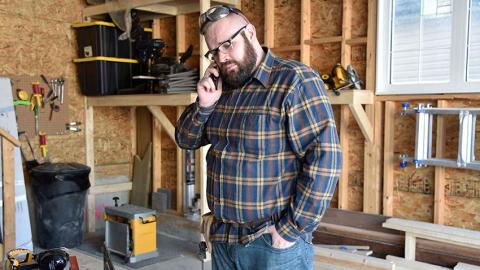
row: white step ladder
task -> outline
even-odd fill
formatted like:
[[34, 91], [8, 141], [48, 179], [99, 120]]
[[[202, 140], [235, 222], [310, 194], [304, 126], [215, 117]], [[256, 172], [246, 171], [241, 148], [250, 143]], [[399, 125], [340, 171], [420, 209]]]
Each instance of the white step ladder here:
[[[406, 167], [408, 162], [413, 162], [417, 168], [421, 167], [425, 167], [429, 165], [438, 166], [458, 168], [464, 168], [476, 170], [480, 170], [480, 162], [475, 160], [475, 130], [477, 114], [480, 114], [480, 108], [434, 108], [429, 104], [418, 104], [417, 108], [409, 109], [409, 103], [405, 101], [402, 105], [401, 115], [416, 114], [416, 131], [415, 154], [413, 158], [404, 154], [400, 156], [400, 167]], [[432, 124], [434, 115], [459, 115], [459, 134], [458, 155], [456, 160], [440, 158], [432, 158]]]

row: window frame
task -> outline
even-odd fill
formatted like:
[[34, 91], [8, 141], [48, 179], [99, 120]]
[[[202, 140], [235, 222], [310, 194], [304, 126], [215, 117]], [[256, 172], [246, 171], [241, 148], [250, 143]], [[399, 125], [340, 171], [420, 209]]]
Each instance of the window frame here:
[[375, 92], [378, 95], [429, 94], [466, 93], [480, 93], [480, 82], [466, 82], [467, 70], [467, 46], [468, 34], [467, 29], [469, 21], [469, 5], [471, 0], [452, 0], [452, 45], [450, 55], [451, 66], [450, 67], [450, 82], [446, 83], [430, 83], [400, 84], [392, 85], [390, 82], [390, 75], [391, 61], [390, 56], [392, 26], [391, 21], [393, 19], [392, 8], [394, 0], [387, 0], [383, 1], [378, 1], [378, 9], [377, 24], [378, 28], [377, 35], [376, 87]]

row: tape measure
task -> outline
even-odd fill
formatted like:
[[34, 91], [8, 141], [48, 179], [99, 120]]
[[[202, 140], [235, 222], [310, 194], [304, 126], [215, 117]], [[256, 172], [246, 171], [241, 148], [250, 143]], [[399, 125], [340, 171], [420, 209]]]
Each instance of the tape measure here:
[[21, 89], [17, 89], [17, 97], [21, 100], [25, 101], [29, 100], [29, 95], [27, 91]]

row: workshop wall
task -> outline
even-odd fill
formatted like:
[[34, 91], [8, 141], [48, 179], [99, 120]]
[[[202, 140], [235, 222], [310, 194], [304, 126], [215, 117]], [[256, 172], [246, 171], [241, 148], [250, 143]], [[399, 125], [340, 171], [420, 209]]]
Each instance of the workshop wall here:
[[[74, 32], [69, 25], [80, 20], [85, 0], [5, 0], [0, 2], [0, 75], [35, 75], [44, 74], [50, 77], [64, 76], [69, 84], [69, 119], [84, 122], [84, 100], [80, 92], [75, 67], [71, 60], [76, 57], [76, 44]], [[94, 136], [97, 171], [101, 176], [112, 176], [116, 173], [130, 174], [131, 158], [131, 140], [129, 127], [130, 113], [128, 108], [94, 108], [95, 130]], [[417, 220], [433, 222], [434, 167], [416, 169], [410, 166], [404, 169], [394, 167], [394, 216]], [[480, 218], [478, 214], [480, 207], [480, 172], [470, 170], [446, 169], [445, 224], [467, 228], [480, 229]], [[349, 159], [348, 210], [363, 211], [364, 138], [352, 116], [348, 128], [350, 148], [344, 157]], [[342, 0], [311, 0], [311, 27], [312, 39], [342, 35]], [[298, 45], [300, 38], [300, 1], [288, 0], [275, 0], [275, 47]], [[83, 132], [48, 137], [48, 150], [53, 161], [64, 161], [85, 162], [85, 137]], [[415, 116], [394, 117], [395, 156], [405, 153], [413, 155], [415, 139]], [[338, 42], [311, 46], [311, 66], [320, 73], [328, 73], [335, 64], [341, 61], [341, 47]], [[162, 138], [162, 187], [171, 188], [174, 195], [176, 187], [176, 150], [174, 142], [163, 131]], [[264, 41], [264, 0], [242, 0], [241, 8], [255, 26], [260, 43]], [[194, 44], [194, 55], [186, 64], [198, 68], [199, 51], [198, 26], [198, 13], [186, 14], [186, 46]], [[354, 0], [352, 37], [365, 37], [367, 30], [367, 0]], [[160, 20], [160, 36], [167, 44], [167, 56], [176, 55], [175, 17], [167, 17]], [[458, 119], [452, 116], [446, 123], [448, 131], [446, 141], [446, 157], [455, 158], [458, 144]], [[352, 49], [352, 63], [362, 80], [366, 78], [366, 45], [354, 45]], [[480, 107], [479, 101], [450, 101], [450, 107]], [[283, 51], [276, 54], [295, 59], [300, 59], [299, 51]], [[176, 120], [176, 108], [163, 108], [170, 120]], [[336, 119], [340, 119], [339, 106], [333, 106]], [[423, 100], [435, 106], [436, 100]], [[478, 140], [475, 152], [480, 157]], [[337, 198], [333, 198], [332, 206], [337, 206]], [[396, 112], [401, 109], [398, 101]], [[39, 156], [38, 144], [35, 149]]]
[[[403, 218], [433, 222], [434, 167], [416, 169], [412, 166], [402, 169], [396, 166], [394, 170], [395, 181], [394, 190], [394, 216]], [[456, 226], [476, 229], [480, 229], [480, 218], [477, 214], [480, 207], [480, 189], [479, 172], [471, 170], [450, 169], [446, 168], [445, 217], [445, 224]], [[348, 210], [363, 211], [364, 138], [355, 120], [352, 116], [348, 125], [349, 143], [349, 152], [344, 157], [349, 159], [348, 178]], [[286, 0], [275, 0], [274, 48], [298, 45], [300, 38], [300, 1]], [[342, 0], [333, 1], [311, 0], [311, 31], [312, 39], [324, 37], [338, 36], [342, 34]], [[412, 114], [404, 117], [395, 117], [394, 121], [395, 129], [395, 156], [405, 153], [413, 156], [415, 141], [415, 118]], [[335, 64], [341, 62], [341, 48], [340, 43], [327, 43], [318, 45], [312, 45], [310, 65], [320, 73], [328, 73]], [[352, 31], [352, 38], [367, 36], [368, 0], [355, 0], [353, 4]], [[241, 8], [256, 27], [259, 40], [263, 41], [264, 31], [264, 1], [244, 0]], [[446, 120], [447, 126], [447, 135], [446, 158], [456, 158], [458, 139], [458, 120], [455, 116]], [[364, 82], [366, 75], [366, 45], [353, 45], [351, 63], [354, 67]], [[456, 101], [450, 103], [450, 107], [479, 107], [475, 102]], [[299, 60], [299, 51], [283, 51], [277, 53], [277, 55]], [[335, 117], [339, 120], [339, 106], [334, 106]], [[337, 207], [337, 197], [332, 200], [332, 207]], [[435, 106], [436, 100], [420, 101], [431, 103]], [[397, 111], [400, 112], [400, 102], [397, 102]], [[477, 142], [476, 153], [478, 157], [479, 147]]]
[[[65, 92], [69, 99], [68, 110], [69, 114], [68, 119], [84, 122], [84, 99], [80, 92], [76, 74], [76, 68], [72, 60], [76, 55], [76, 44], [75, 33], [71, 27], [72, 23], [81, 21], [81, 12], [85, 5], [85, 0], [44, 0], [40, 1], [28, 0], [8, 0], [0, 2], [0, 64], [0, 76], [17, 76], [21, 75], [38, 76], [42, 73], [49, 78], [63, 76], [67, 82], [67, 88]], [[128, 123], [130, 118], [128, 109], [116, 108], [96, 108], [94, 114], [95, 120], [95, 163], [99, 165], [126, 164], [127, 168], [131, 160], [130, 155], [131, 143]], [[82, 123], [81, 132], [55, 136], [47, 136], [49, 158], [54, 162], [74, 162], [85, 163], [85, 147], [84, 126]], [[40, 159], [40, 150], [38, 146], [38, 139], [32, 138], [37, 158]], [[27, 150], [25, 142], [22, 140], [22, 148]], [[104, 168], [100, 168], [103, 173]]]

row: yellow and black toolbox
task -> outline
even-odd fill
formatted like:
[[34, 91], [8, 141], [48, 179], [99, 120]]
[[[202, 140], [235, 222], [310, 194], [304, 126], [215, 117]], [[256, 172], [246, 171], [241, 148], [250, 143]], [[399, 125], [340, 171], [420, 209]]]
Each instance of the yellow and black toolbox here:
[[[138, 55], [136, 48], [136, 43], [129, 40], [119, 40], [122, 31], [111, 22], [97, 21], [92, 22], [76, 23], [71, 26], [75, 29], [78, 50], [77, 51], [77, 58], [73, 60], [77, 65], [77, 72], [82, 94], [88, 96], [101, 96], [119, 94], [123, 92], [130, 92], [134, 93], [138, 91], [139, 82], [132, 79], [133, 76], [141, 75], [142, 71], [141, 65], [137, 59]], [[144, 28], [145, 38], [151, 39], [151, 28]]]
[[155, 210], [145, 208], [129, 204], [125, 204], [117, 207], [115, 206], [105, 208], [105, 243], [107, 248], [110, 252], [118, 254], [125, 257], [125, 261], [131, 263], [135, 263], [140, 261], [158, 256], [156, 241], [156, 219]]
[[121, 58], [99, 56], [97, 57], [78, 58], [73, 60], [77, 65], [77, 74], [82, 94], [88, 96], [101, 96], [117, 94], [123, 90], [130, 89], [135, 89], [136, 85], [135, 85], [132, 77], [139, 74], [138, 60], [133, 59]]

